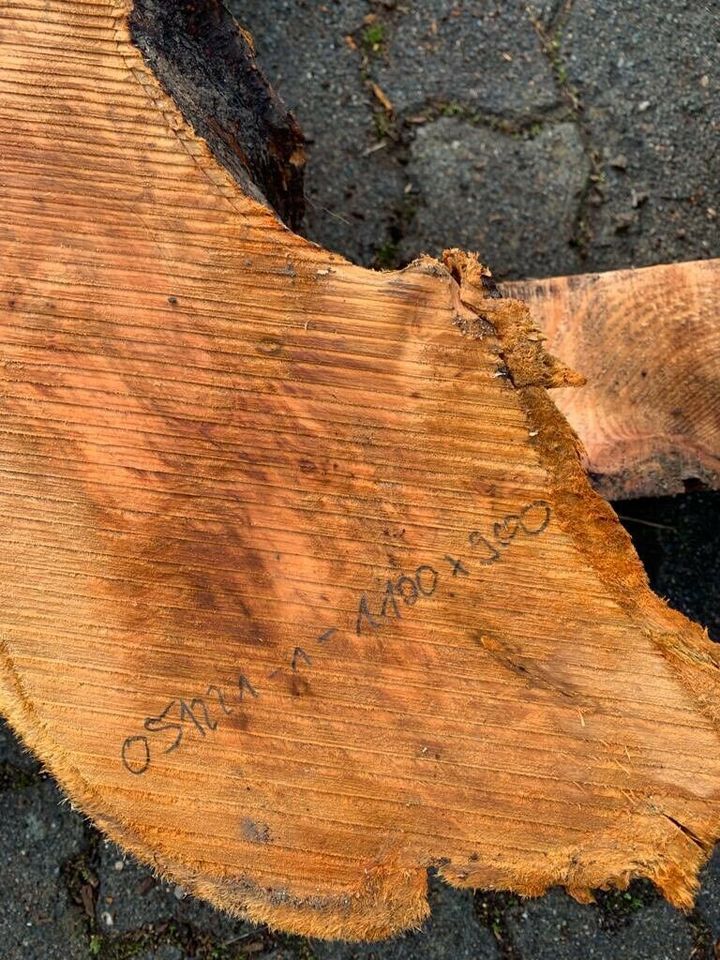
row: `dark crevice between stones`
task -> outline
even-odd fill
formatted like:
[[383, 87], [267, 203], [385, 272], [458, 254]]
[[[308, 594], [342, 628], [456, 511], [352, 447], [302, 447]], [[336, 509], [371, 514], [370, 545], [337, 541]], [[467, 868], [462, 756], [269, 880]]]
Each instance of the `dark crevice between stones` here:
[[298, 935], [275, 932], [274, 937], [275, 945], [287, 951], [299, 960], [317, 960], [317, 955], [311, 945], [311, 941]]
[[501, 960], [522, 960], [521, 955], [513, 941], [508, 928], [506, 918], [507, 911], [518, 906], [522, 903], [522, 899], [515, 894], [495, 891], [477, 891], [474, 897], [474, 905], [476, 914], [481, 924], [487, 928], [493, 935], [497, 943], [498, 951]]
[[599, 152], [592, 142], [591, 132], [585, 120], [583, 105], [579, 93], [570, 81], [561, 51], [563, 33], [574, 6], [574, 0], [562, 0], [555, 8], [547, 23], [543, 23], [539, 18], [530, 15], [530, 19], [539, 38], [541, 49], [549, 63], [557, 89], [565, 104], [568, 112], [565, 119], [570, 119], [575, 123], [589, 164], [588, 175], [579, 196], [570, 245], [576, 249], [581, 260], [587, 259], [592, 233], [592, 210], [604, 201], [603, 185], [604, 181]]
[[101, 899], [100, 863], [100, 846], [103, 837], [87, 822], [85, 828], [85, 844], [82, 851], [65, 862], [61, 869], [61, 878], [70, 900], [76, 907], [84, 925], [88, 942], [88, 956], [104, 960], [127, 960], [143, 952], [157, 949], [163, 945], [175, 946], [187, 957], [192, 957], [196, 960], [230, 960], [243, 954], [225, 949], [210, 936], [195, 930], [191, 924], [172, 918], [166, 918], [120, 935], [102, 931], [98, 924], [98, 915], [110, 906]]
[[248, 193], [269, 204], [292, 229], [300, 227], [304, 214], [304, 138], [298, 123], [275, 94], [257, 65], [252, 40], [219, 0], [135, 0], [130, 17], [131, 35], [150, 67], [196, 133], [205, 139], [216, 158]]
[[[387, 36], [387, 27], [395, 10], [395, 3], [372, 3], [375, 10], [350, 34], [358, 55], [358, 67], [361, 81], [367, 93], [372, 112], [378, 149], [382, 147], [385, 155], [404, 172], [408, 164], [413, 136], [411, 128], [403, 116], [397, 113], [372, 78], [371, 73], [372, 59], [383, 55]], [[401, 243], [414, 214], [414, 200], [411, 194], [409, 181], [403, 175], [403, 192], [390, 211], [384, 237], [378, 243], [372, 265], [376, 269], [386, 270], [397, 269], [405, 264], [401, 261], [399, 252]]]
[[100, 835], [89, 823], [83, 822], [85, 844], [82, 850], [64, 863], [60, 870], [61, 881], [65, 887], [70, 901], [76, 908], [84, 926], [91, 955], [95, 955], [92, 947], [100, 941], [96, 930], [96, 907], [100, 884], [98, 871]]
[[526, 137], [531, 138], [538, 135], [544, 127], [574, 120], [574, 114], [567, 104], [554, 105], [530, 111], [518, 116], [509, 117], [480, 110], [458, 99], [451, 100], [436, 98], [430, 98], [419, 109], [414, 111], [414, 116], [421, 116], [424, 122], [432, 122], [443, 117], [457, 118], [472, 126], [481, 127], [513, 137]]
[[[585, 258], [590, 237], [587, 211], [597, 199], [598, 186], [601, 182], [599, 160], [589, 141], [589, 135], [582, 122], [581, 109], [577, 95], [571, 88], [559, 57], [559, 35], [573, 7], [573, 0], [559, 0], [551, 6], [543, 22], [534, 18], [529, 7], [528, 13], [540, 37], [542, 48], [549, 60], [561, 102], [511, 115], [488, 112], [457, 98], [430, 97], [410, 111], [399, 113], [384, 104], [385, 95], [373, 81], [373, 64], [385, 56], [388, 39], [406, 8], [395, 0], [371, 0], [372, 12], [352, 34], [360, 62], [360, 74], [374, 108], [373, 112], [378, 141], [383, 144], [384, 153], [403, 168], [407, 168], [418, 127], [450, 116], [475, 127], [480, 127], [517, 139], [534, 139], [548, 127], [570, 122], [578, 126], [582, 143], [589, 160], [590, 172], [579, 198], [570, 243]], [[373, 266], [381, 268], [399, 268], [408, 265], [400, 253], [406, 234], [422, 201], [422, 191], [405, 175], [403, 196], [391, 216], [384, 240], [378, 249]]]
[[693, 947], [690, 960], [716, 960], [720, 955], [720, 941], [716, 941], [708, 924], [700, 912], [696, 909], [685, 916], [691, 931], [693, 942]]
[[[90, 955], [101, 960], [127, 960], [142, 953], [154, 952], [163, 946], [171, 946], [177, 948], [184, 957], [191, 957], [195, 960], [233, 960], [247, 955], [241, 942], [224, 943], [196, 929], [189, 923], [167, 918], [115, 936], [93, 932], [90, 936]], [[262, 947], [263, 955], [269, 943], [263, 942]], [[253, 948], [258, 938], [253, 936]]]
[[97, 933], [90, 935], [90, 955], [101, 960], [129, 960], [144, 951], [156, 950], [163, 944], [178, 945], [173, 930], [168, 937], [164, 935], [166, 931], [159, 932], [155, 926], [151, 929], [141, 929], [113, 938], [109, 938]]
[[91, 940], [91, 955], [101, 960], [128, 960], [142, 953], [155, 952], [164, 946], [175, 946], [182, 956], [196, 960], [237, 960], [252, 954], [243, 947], [250, 947], [254, 956], [259, 945], [261, 949], [258, 955], [263, 956], [272, 945], [269, 940], [259, 943], [256, 937], [252, 937], [252, 942], [243, 944], [242, 940], [225, 943], [196, 929], [189, 923], [169, 919], [147, 925], [115, 937], [95, 935]]
[[[574, 111], [564, 102], [511, 117], [484, 111], [459, 99], [430, 97], [408, 115], [396, 112], [374, 81], [372, 75], [373, 61], [384, 56], [387, 37], [402, 9], [394, 0], [372, 0], [373, 12], [351, 35], [358, 54], [360, 76], [373, 108], [373, 118], [377, 137], [385, 155], [404, 170], [408, 166], [412, 145], [419, 126], [432, 123], [443, 117], [455, 117], [472, 126], [485, 128], [511, 137], [531, 139], [541, 133], [546, 126], [575, 120]], [[413, 221], [422, 195], [405, 175], [403, 194], [391, 213], [384, 238], [377, 249], [373, 265], [377, 269], [397, 269], [407, 265], [407, 261], [400, 256], [400, 249], [406, 233]]]
[[[633, 923], [647, 908], [664, 901], [662, 896], [649, 880], [635, 880], [624, 890], [611, 889], [593, 891], [594, 902], [589, 908], [597, 918], [601, 929], [611, 936]], [[478, 891], [475, 895], [475, 907], [478, 918], [494, 935], [501, 960], [522, 960], [522, 956], [509, 931], [506, 917], [508, 912], [519, 908], [524, 901], [521, 897], [508, 893]], [[693, 945], [689, 960], [715, 960], [714, 938], [708, 924], [699, 911], [696, 909], [684, 916], [691, 930]]]
[[40, 772], [36, 773], [19, 768], [7, 762], [0, 762], [0, 793], [7, 791], [26, 788], [38, 785], [42, 778]]
[[[195, 960], [239, 960], [244, 957], [257, 954], [264, 956], [279, 944], [282, 936], [271, 933], [266, 927], [260, 926], [236, 937], [225, 939], [197, 927], [183, 916], [175, 916], [170, 911], [131, 930], [115, 933], [111, 927], [104, 928], [97, 922], [104, 910], [112, 910], [112, 902], [104, 899], [102, 893], [101, 845], [103, 838], [90, 824], [86, 824], [86, 845], [82, 852], [65, 863], [60, 873], [71, 900], [82, 911], [88, 939], [88, 956], [100, 960], [127, 960], [142, 954], [154, 953], [163, 947], [174, 947], [183, 957]], [[123, 896], [143, 896], [146, 891], [137, 888], [123, 890]]]
[[662, 896], [649, 880], [633, 880], [625, 890], [618, 889], [598, 890], [593, 894], [600, 924], [606, 931], [613, 933], [630, 924], [638, 913], [652, 904], [662, 902]]
[[566, 23], [575, 5], [575, 0], [553, 0], [546, 18], [546, 28], [549, 33], [553, 33], [562, 25]]
[[[600, 924], [609, 933], [614, 933], [633, 922], [642, 911], [656, 903], [664, 903], [663, 897], [649, 880], [635, 880], [624, 890], [595, 891], [594, 897]], [[684, 915], [690, 929], [693, 942], [693, 948], [689, 960], [715, 960], [714, 938], [708, 925], [697, 908]]]

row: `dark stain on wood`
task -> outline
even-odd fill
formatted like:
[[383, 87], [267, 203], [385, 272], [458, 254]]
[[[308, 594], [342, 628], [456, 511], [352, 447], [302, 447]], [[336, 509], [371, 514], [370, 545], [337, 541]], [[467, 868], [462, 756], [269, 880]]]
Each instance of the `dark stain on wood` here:
[[298, 123], [273, 91], [257, 64], [251, 39], [219, 0], [136, 0], [129, 21], [133, 39], [162, 84], [196, 132], [206, 140], [218, 161], [252, 194], [268, 203], [291, 228], [298, 228], [304, 216], [304, 137]]

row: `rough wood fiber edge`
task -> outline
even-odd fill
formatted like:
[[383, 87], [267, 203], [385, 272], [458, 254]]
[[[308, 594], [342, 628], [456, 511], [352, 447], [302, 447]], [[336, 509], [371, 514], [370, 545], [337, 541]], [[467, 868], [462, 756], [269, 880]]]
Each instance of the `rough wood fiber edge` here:
[[[372, 275], [297, 239], [241, 192], [189, 129], [130, 43], [127, 4], [51, 0], [0, 4], [0, 82], [8, 92], [0, 132], [4, 205], [0, 211], [2, 396], [3, 541], [0, 617], [0, 706], [77, 804], [113, 838], [196, 893], [235, 913], [312, 936], [373, 939], [416, 924], [427, 914], [426, 869], [434, 864], [451, 884], [539, 893], [558, 882], [582, 899], [594, 888], [648, 876], [679, 906], [690, 906], [699, 869], [719, 832], [718, 658], [703, 633], [649, 592], [641, 565], [611, 509], [593, 493], [581, 466], [576, 438], [544, 390], [573, 380], [567, 369], [546, 355], [523, 303], [495, 298], [492, 282], [474, 258], [451, 250], [442, 264], [426, 259], [399, 274]], [[233, 667], [244, 678], [229, 715], [218, 709], [172, 755], [158, 754], [145, 782], [122, 768], [118, 758], [124, 734], [156, 728], [165, 702], [204, 697], [207, 682], [229, 685]], [[402, 620], [378, 612], [383, 584], [408, 562], [444, 565], [432, 608], [405, 609]], [[269, 539], [301, 559], [312, 610], [335, 616], [308, 624], [292, 575], [261, 556], [265, 504], [248, 499], [258, 489], [285, 526]], [[295, 427], [264, 448], [256, 437], [265, 405], [279, 424], [294, 404]], [[293, 768], [280, 790], [248, 799], [283, 764]], [[371, 751], [333, 725], [340, 714], [353, 720]], [[350, 452], [345, 480], [332, 471], [340, 439]], [[352, 535], [347, 555], [326, 556], [338, 531]], [[54, 132], [70, 115], [63, 150], [52, 150]], [[275, 729], [272, 757], [251, 749]], [[338, 829], [350, 810], [358, 821], [349, 836]], [[383, 623], [353, 635], [354, 619]], [[312, 785], [313, 810], [303, 810], [304, 785]], [[193, 516], [177, 513], [192, 493]], [[292, 874], [300, 859], [313, 875]], [[247, 548], [245, 513], [255, 540]]]
[[550, 349], [587, 378], [580, 390], [563, 390], [553, 396], [556, 403], [583, 441], [594, 487], [609, 499], [674, 494], [696, 489], [720, 489], [720, 259], [593, 274], [501, 284], [504, 293], [528, 301], [534, 319], [547, 335]]

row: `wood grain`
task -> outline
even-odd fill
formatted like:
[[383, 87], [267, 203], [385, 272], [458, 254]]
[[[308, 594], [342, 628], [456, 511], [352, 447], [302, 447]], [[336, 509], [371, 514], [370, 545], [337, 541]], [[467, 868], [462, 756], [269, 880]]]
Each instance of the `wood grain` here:
[[557, 391], [553, 398], [582, 440], [595, 487], [607, 498], [663, 495], [703, 488], [720, 489], [720, 259], [603, 273], [502, 284], [504, 293], [528, 301], [534, 318], [548, 336], [548, 347], [573, 368], [586, 375], [587, 384], [578, 389]]
[[129, 38], [129, 4], [100, 0], [1, 0], [0, 5], [0, 398], [0, 708], [74, 799], [110, 836], [178, 882], [228, 910], [305, 934], [372, 940], [416, 923], [427, 913], [426, 874], [433, 865], [449, 883], [537, 894], [556, 883], [585, 899], [592, 888], [649, 876], [675, 904], [690, 905], [698, 871], [719, 832], [718, 656], [703, 633], [649, 592], [641, 566], [616, 516], [588, 485], [573, 435], [544, 390], [577, 379], [547, 354], [522, 302], [497, 297], [485, 270], [457, 250], [394, 274], [364, 271], [293, 235], [219, 166], [167, 97]]

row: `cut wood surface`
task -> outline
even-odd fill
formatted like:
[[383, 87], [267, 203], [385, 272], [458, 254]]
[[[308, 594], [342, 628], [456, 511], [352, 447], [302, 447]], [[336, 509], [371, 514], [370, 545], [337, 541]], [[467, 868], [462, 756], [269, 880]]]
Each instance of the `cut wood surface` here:
[[502, 284], [503, 293], [529, 301], [533, 318], [548, 336], [548, 348], [588, 380], [584, 387], [556, 392], [552, 397], [579, 435], [587, 452], [587, 465], [597, 489], [608, 498], [672, 494], [699, 488], [720, 489], [720, 259], [613, 272]]
[[130, 4], [103, 0], [0, 0], [0, 367], [1, 397], [0, 708], [73, 799], [111, 837], [185, 887], [229, 910], [300, 933], [370, 939], [405, 928], [426, 915], [427, 869], [434, 865], [449, 883], [538, 894], [557, 883], [584, 899], [593, 888], [648, 876], [679, 906], [691, 904], [698, 871], [720, 830], [719, 688], [717, 652], [701, 631], [653, 595], [624, 529], [587, 481], [572, 432], [545, 392], [578, 379], [547, 354], [522, 302], [500, 297], [478, 261], [456, 250], [393, 274], [362, 270], [295, 236], [222, 167], [181, 115], [130, 39]]

